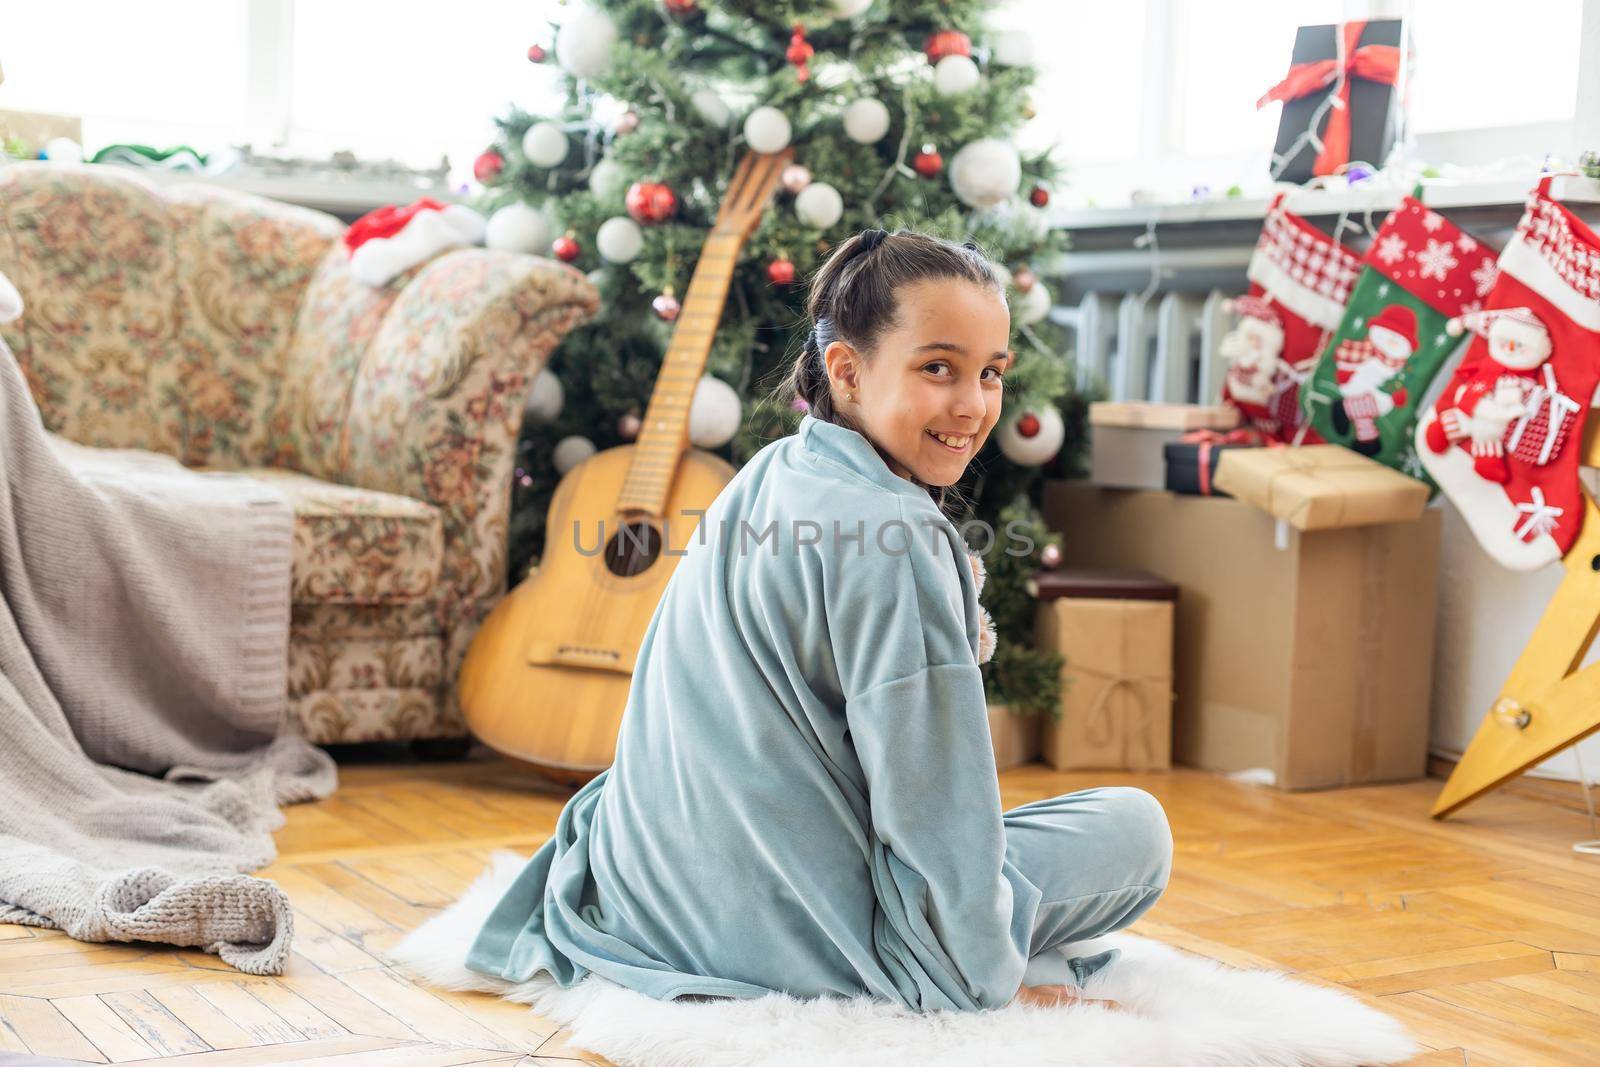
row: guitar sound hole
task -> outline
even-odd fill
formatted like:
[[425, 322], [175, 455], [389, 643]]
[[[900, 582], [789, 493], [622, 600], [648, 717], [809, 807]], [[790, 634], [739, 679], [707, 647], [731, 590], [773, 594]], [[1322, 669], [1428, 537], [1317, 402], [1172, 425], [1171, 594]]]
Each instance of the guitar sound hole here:
[[608, 542], [604, 556], [607, 567], [615, 575], [629, 577], [636, 575], [650, 568], [661, 553], [661, 534], [646, 522], [622, 524]]

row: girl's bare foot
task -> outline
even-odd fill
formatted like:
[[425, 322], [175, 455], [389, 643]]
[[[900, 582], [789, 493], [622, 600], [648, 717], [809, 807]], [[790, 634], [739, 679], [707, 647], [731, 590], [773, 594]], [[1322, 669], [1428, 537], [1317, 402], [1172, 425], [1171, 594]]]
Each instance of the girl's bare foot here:
[[1084, 997], [1078, 988], [1064, 985], [1025, 986], [1020, 987], [1015, 997], [1015, 1002], [1029, 1003], [1047, 1007], [1073, 1003], [1080, 1003], [1097, 1005], [1114, 1010], [1122, 1010], [1120, 1004], [1114, 1000]]

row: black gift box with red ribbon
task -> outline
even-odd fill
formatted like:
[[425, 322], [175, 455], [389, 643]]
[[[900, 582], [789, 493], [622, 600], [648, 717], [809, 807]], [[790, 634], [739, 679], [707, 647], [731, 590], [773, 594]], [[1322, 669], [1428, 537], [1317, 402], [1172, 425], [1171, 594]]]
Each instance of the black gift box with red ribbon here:
[[1205, 430], [1191, 431], [1178, 440], [1164, 445], [1165, 476], [1164, 481], [1166, 490], [1187, 495], [1205, 495], [1226, 496], [1230, 495], [1214, 487], [1214, 477], [1222, 451], [1233, 448], [1261, 447], [1263, 441], [1258, 433], [1247, 427], [1225, 433]]
[[[1401, 106], [1396, 87], [1401, 63], [1402, 19], [1387, 19], [1331, 25], [1302, 26], [1297, 31], [1289, 74], [1258, 101], [1258, 108], [1275, 99], [1284, 101], [1274, 154], [1276, 158], [1271, 175], [1276, 179], [1303, 183], [1318, 175], [1335, 173], [1342, 164], [1361, 160], [1377, 168], [1383, 166], [1396, 135]], [[1331, 95], [1333, 99], [1317, 121], [1317, 136], [1322, 142], [1322, 150], [1308, 137], [1289, 155], [1297, 139], [1308, 129], [1319, 108]]]

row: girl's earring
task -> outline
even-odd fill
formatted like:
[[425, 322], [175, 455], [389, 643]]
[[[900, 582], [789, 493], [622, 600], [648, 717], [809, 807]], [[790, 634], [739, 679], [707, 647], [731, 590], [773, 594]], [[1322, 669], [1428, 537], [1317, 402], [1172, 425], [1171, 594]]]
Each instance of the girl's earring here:
[[852, 393], [846, 393], [845, 398], [846, 402], [853, 402], [854, 398]]

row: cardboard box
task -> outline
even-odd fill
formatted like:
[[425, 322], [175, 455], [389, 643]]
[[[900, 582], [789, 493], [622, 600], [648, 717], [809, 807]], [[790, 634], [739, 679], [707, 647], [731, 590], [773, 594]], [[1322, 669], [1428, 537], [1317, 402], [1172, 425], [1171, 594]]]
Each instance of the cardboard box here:
[[1065, 595], [1039, 601], [1035, 634], [1036, 645], [1063, 653], [1061, 719], [1041, 723], [1040, 751], [1045, 761], [1058, 769], [1167, 770], [1171, 765], [1174, 602], [1170, 600]]
[[1040, 717], [1036, 715], [1021, 716], [1012, 714], [1008, 706], [992, 704], [988, 705], [988, 718], [996, 761], [997, 772], [1037, 760], [1039, 754], [1040, 732]]
[[1179, 440], [1185, 432], [1197, 429], [1229, 430], [1238, 425], [1239, 413], [1234, 407], [1145, 402], [1096, 402], [1089, 405], [1091, 460], [1090, 480], [1098, 485], [1128, 488], [1161, 488], [1165, 485], [1166, 467], [1163, 451], [1165, 445]]
[[1175, 762], [1223, 772], [1267, 768], [1281, 789], [1310, 789], [1421, 778], [1426, 766], [1440, 531], [1439, 510], [1426, 510], [1416, 522], [1301, 532], [1239, 500], [1151, 491], [1106, 490], [1081, 482], [1046, 482], [1043, 515], [1052, 529], [1063, 531], [1065, 560], [1072, 565], [1154, 569], [1180, 586], [1175, 629], [1173, 755]]
[[1415, 521], [1423, 512], [1430, 493], [1426, 484], [1341, 446], [1328, 444], [1300, 447], [1230, 450], [1219, 458], [1214, 487], [1304, 531], [1384, 523]]

